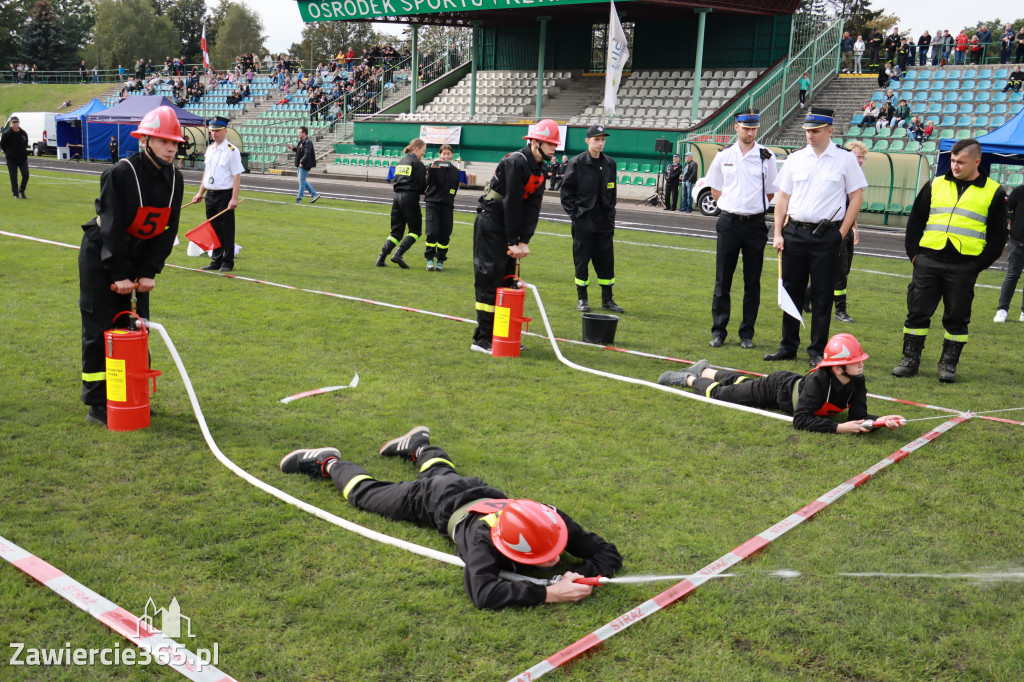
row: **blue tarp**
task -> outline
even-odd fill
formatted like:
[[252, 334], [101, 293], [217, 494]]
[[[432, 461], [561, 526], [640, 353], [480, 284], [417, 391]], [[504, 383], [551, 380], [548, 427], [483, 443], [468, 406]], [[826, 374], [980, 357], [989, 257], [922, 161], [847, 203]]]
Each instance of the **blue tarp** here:
[[[71, 145], [81, 146], [84, 142], [82, 133], [85, 120], [88, 115], [102, 111], [107, 108], [99, 100], [95, 98], [88, 103], [72, 111], [56, 116], [57, 140], [57, 147], [65, 147]], [[81, 149], [75, 148], [73, 152], [85, 156]]]
[[[982, 167], [987, 171], [992, 164], [1013, 165], [1024, 165], [1024, 109], [1002, 126], [975, 139], [982, 145]], [[937, 172], [942, 175], [950, 169], [950, 151], [957, 141], [952, 139], [940, 140], [940, 152], [937, 167]]]
[[130, 135], [145, 114], [160, 106], [169, 106], [174, 110], [182, 126], [201, 126], [205, 124], [204, 118], [175, 106], [170, 100], [162, 96], [132, 96], [114, 107], [86, 116], [86, 147], [89, 152], [87, 159], [109, 159], [108, 143], [112, 134], [118, 138], [120, 156], [128, 156], [138, 151], [138, 140]]

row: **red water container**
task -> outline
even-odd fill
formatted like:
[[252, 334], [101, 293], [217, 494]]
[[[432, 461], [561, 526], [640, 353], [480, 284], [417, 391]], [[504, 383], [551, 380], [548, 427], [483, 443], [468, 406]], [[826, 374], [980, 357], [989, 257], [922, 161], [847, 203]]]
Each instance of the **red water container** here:
[[524, 323], [527, 327], [532, 318], [523, 318], [523, 311], [525, 296], [525, 288], [498, 288], [496, 294], [495, 311], [491, 354], [495, 357], [519, 357], [520, 353], [521, 335]]
[[[155, 379], [162, 372], [149, 369], [148, 330], [140, 323], [140, 329], [111, 329], [104, 332], [107, 400], [107, 427], [113, 431], [129, 431], [148, 427], [150, 423], [150, 404], [149, 395], [156, 392]], [[115, 316], [114, 321], [123, 314], [135, 314], [124, 311]]]

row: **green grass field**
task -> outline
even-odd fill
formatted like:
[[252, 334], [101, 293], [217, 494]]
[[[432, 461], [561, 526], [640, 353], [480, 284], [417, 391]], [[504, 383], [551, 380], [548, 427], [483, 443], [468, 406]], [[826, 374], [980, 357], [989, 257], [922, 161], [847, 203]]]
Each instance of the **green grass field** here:
[[[940, 423], [937, 419], [858, 437], [798, 433], [788, 424], [578, 372], [559, 364], [546, 340], [529, 336], [521, 359], [493, 359], [469, 351], [471, 324], [198, 272], [166, 268], [153, 294], [153, 319], [164, 324], [182, 354], [216, 442], [231, 460], [261, 480], [346, 519], [406, 540], [450, 553], [451, 543], [433, 531], [382, 519], [349, 507], [329, 482], [280, 474], [278, 459], [296, 447], [334, 445], [382, 479], [412, 479], [412, 467], [376, 455], [381, 442], [423, 422], [461, 468], [510, 493], [552, 502], [618, 546], [626, 561], [622, 575], [692, 573]], [[192, 649], [219, 646], [219, 668], [240, 680], [507, 680], [673, 584], [607, 585], [579, 604], [482, 613], [464, 595], [459, 569], [361, 538], [274, 499], [229, 472], [207, 449], [170, 356], [158, 337], [150, 340], [154, 367], [161, 370], [150, 429], [113, 433], [86, 423], [81, 403], [76, 250], [0, 236], [0, 368], [0, 533], [136, 615], [151, 597], [162, 607], [176, 596], [196, 638], [181, 640]], [[578, 680], [1016, 680], [1024, 676], [1024, 582], [953, 579], [843, 577], [842, 572], [958, 574], [1023, 570], [1022, 427], [974, 419], [921, 448], [731, 571], [736, 577], [710, 581], [681, 603], [632, 627], [550, 678]], [[238, 212], [240, 253], [235, 275], [473, 318], [470, 214], [459, 213], [446, 272], [425, 273], [419, 244], [409, 254], [412, 271], [371, 266], [388, 230], [388, 207], [328, 200], [296, 207], [291, 196], [251, 193]], [[941, 386], [935, 376], [941, 333], [936, 319], [920, 377], [899, 381], [888, 374], [900, 356], [907, 263], [856, 257], [850, 283], [852, 330], [870, 354], [867, 385], [873, 393], [960, 409], [985, 410], [1023, 406], [1019, 324], [991, 324], [1002, 273], [982, 273], [959, 384]], [[764, 372], [779, 368], [760, 359], [778, 343], [780, 313], [774, 304], [775, 268], [766, 262], [757, 349], [741, 351], [735, 332], [722, 349], [708, 349], [714, 258], [711, 241], [621, 231], [617, 247], [617, 301], [625, 307], [616, 346]], [[35, 648], [129, 646], [98, 622], [5, 563], [0, 566], [0, 640]], [[2, 230], [77, 245], [98, 191], [98, 179], [38, 170], [29, 184], [29, 202], [4, 202]], [[540, 289], [557, 335], [580, 339], [567, 225], [541, 223], [522, 274]], [[181, 679], [166, 668], [13, 667], [3, 660], [0, 680]], [[566, 357], [585, 366], [652, 380], [674, 363], [563, 343]], [[304, 390], [349, 382], [359, 372], [359, 387], [282, 405], [279, 399]], [[869, 410], [921, 418], [939, 413], [875, 400]], [[183, 210], [182, 233], [203, 218], [194, 206]], [[169, 264], [198, 267], [180, 245]], [[797, 579], [773, 577], [779, 568], [801, 572]], [[805, 371], [805, 357], [780, 367]]]
[[10, 114], [17, 111], [47, 111], [56, 112], [65, 100], [72, 99], [70, 111], [83, 105], [113, 88], [115, 84], [107, 83], [105, 84], [68, 84], [64, 85], [40, 84], [0, 85], [0, 116], [5, 121]]

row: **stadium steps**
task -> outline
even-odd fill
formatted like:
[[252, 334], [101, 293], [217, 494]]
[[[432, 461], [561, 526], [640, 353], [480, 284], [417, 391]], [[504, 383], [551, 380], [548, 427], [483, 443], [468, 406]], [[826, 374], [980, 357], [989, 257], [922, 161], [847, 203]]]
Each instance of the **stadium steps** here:
[[574, 73], [573, 79], [561, 86], [559, 91], [542, 104], [542, 117], [564, 122], [575, 116], [581, 116], [588, 106], [600, 105], [603, 99], [605, 78], [591, 77], [579, 77]]
[[[808, 98], [808, 107], [814, 106], [832, 108], [836, 111], [834, 130], [834, 137], [844, 137], [849, 128], [852, 115], [861, 112], [866, 102], [870, 100], [873, 94], [878, 88], [877, 77], [838, 76], [831, 81], [821, 90]], [[797, 109], [783, 125], [780, 131], [775, 134], [772, 139], [773, 144], [796, 146], [803, 146], [807, 143], [802, 127], [807, 109]]]

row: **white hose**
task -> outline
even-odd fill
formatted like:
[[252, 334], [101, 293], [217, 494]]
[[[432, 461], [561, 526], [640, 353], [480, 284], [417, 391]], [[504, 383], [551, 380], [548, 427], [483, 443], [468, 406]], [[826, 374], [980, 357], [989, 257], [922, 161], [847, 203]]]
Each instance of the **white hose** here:
[[239, 467], [222, 453], [213, 439], [206, 422], [187, 372], [173, 343], [162, 324], [146, 321], [147, 327], [158, 332], [165, 343], [180, 374], [206, 443], [217, 458], [223, 465], [250, 484], [279, 499], [344, 529], [382, 543], [394, 546], [422, 556], [464, 568], [464, 562], [458, 557], [389, 536], [355, 524], [300, 500], [254, 477]]
[[534, 285], [524, 282], [525, 286], [533, 292], [535, 298], [552, 347], [559, 361], [571, 368], [599, 376], [638, 385], [646, 386], [659, 390], [719, 406], [760, 415], [792, 423], [792, 417], [778, 413], [727, 402], [710, 398], [676, 388], [644, 380], [602, 371], [582, 366], [568, 360], [563, 356], [553, 333], [538, 290]]

